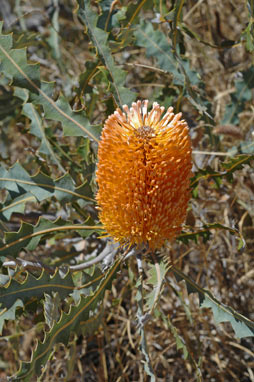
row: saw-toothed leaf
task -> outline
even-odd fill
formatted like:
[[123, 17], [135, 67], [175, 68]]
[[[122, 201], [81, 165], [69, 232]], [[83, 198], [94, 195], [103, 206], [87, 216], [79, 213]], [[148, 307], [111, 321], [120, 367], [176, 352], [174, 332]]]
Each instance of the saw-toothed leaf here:
[[223, 119], [222, 124], [239, 124], [239, 115], [244, 109], [247, 102], [253, 100], [254, 80], [254, 69], [252, 65], [245, 71], [241, 72], [239, 76], [235, 79], [235, 88], [236, 88], [235, 92], [230, 94], [231, 99], [230, 103], [226, 106], [225, 114]]
[[79, 7], [78, 14], [81, 19], [84, 23], [86, 25], [88, 34], [92, 42], [95, 47], [100, 58], [104, 64], [109, 74], [109, 80], [111, 87], [112, 92], [114, 96], [116, 102], [119, 106], [125, 104], [130, 105], [132, 101], [134, 101], [136, 97], [136, 94], [125, 87], [126, 76], [126, 72], [119, 68], [115, 63], [109, 47], [108, 40], [108, 33], [101, 29], [97, 27], [98, 15], [94, 12], [89, 4], [86, 0], [78, 0]]
[[[242, 33], [242, 39], [245, 40], [245, 44], [246, 48], [249, 52], [253, 52], [254, 50], [254, 21], [253, 17], [250, 17], [249, 22], [249, 23], [245, 29]], [[251, 16], [251, 12], [250, 10], [250, 14]]]
[[[171, 332], [175, 339], [176, 343], [177, 350], [182, 350], [184, 358], [189, 360], [193, 366], [195, 370], [198, 377], [201, 377], [201, 375], [199, 367], [193, 355], [193, 351], [189, 350], [189, 345], [185, 341], [178, 333], [176, 328], [172, 323], [168, 316], [167, 318], [161, 311], [157, 313], [162, 319], [164, 323]], [[201, 382], [201, 378], [196, 380]]]
[[85, 64], [85, 70], [79, 77], [79, 87], [76, 89], [75, 89], [77, 93], [79, 96], [84, 94], [85, 92], [87, 93], [91, 91], [91, 87], [89, 87], [89, 82], [94, 75], [98, 69], [98, 66], [100, 62], [100, 60], [97, 60], [92, 62], [88, 61]]
[[52, 292], [52, 295], [46, 294], [45, 292], [44, 296], [44, 300], [43, 303], [44, 311], [45, 321], [50, 328], [53, 326], [54, 322], [58, 321], [59, 317], [59, 313], [60, 305], [61, 300], [58, 293], [56, 292]]
[[136, 38], [137, 45], [146, 48], [146, 55], [155, 59], [161, 69], [173, 76], [173, 83], [176, 85], [186, 89], [188, 97], [197, 110], [202, 114], [212, 123], [212, 117], [207, 113], [208, 106], [193, 89], [193, 86], [199, 86], [201, 82], [196, 72], [191, 70], [189, 65], [189, 61], [181, 59], [173, 50], [172, 46], [165, 35], [161, 30], [154, 30], [152, 23], [143, 21], [139, 26], [137, 26], [134, 34]]
[[36, 198], [30, 193], [28, 192], [14, 199], [11, 198], [9, 193], [7, 199], [1, 204], [0, 202], [0, 218], [4, 220], [4, 221], [9, 220], [13, 212], [25, 213], [24, 212], [26, 204], [26, 203], [31, 202], [36, 202]]
[[76, 303], [78, 303], [79, 299], [80, 299], [81, 295], [88, 295], [92, 293], [97, 287], [103, 276], [102, 271], [97, 267], [95, 268], [91, 268], [91, 274], [88, 273], [89, 269], [85, 272], [78, 272], [80, 273], [81, 281], [80, 279], [79, 284], [81, 283], [82, 285], [75, 289], [71, 295], [75, 302]]
[[26, 170], [17, 162], [14, 166], [8, 169], [0, 168], [0, 188], [8, 191], [12, 191], [15, 198], [27, 192], [33, 195], [39, 202], [43, 200], [54, 196], [58, 201], [67, 202], [74, 201], [78, 199], [82, 199], [86, 201], [93, 202], [93, 194], [88, 182], [86, 182], [82, 185], [76, 188], [70, 175], [66, 174], [58, 179], [54, 180], [40, 171], [31, 177]]
[[143, 21], [137, 28], [134, 34], [136, 38], [137, 45], [146, 48], [146, 53], [148, 57], [154, 57], [158, 63], [160, 68], [171, 74], [174, 78], [174, 84], [184, 86], [185, 82], [184, 75], [181, 73], [179, 65], [174, 56], [172, 52], [172, 47], [163, 32], [159, 30], [154, 30], [152, 23]]
[[194, 174], [196, 175], [192, 178], [191, 187], [196, 187], [198, 183], [201, 179], [213, 179], [219, 187], [220, 182], [223, 177], [225, 177], [229, 180], [233, 179], [232, 178], [232, 174], [237, 170], [241, 169], [244, 164], [250, 164], [250, 162], [254, 159], [254, 155], [242, 154], [243, 155], [238, 155], [235, 157], [231, 158], [225, 162], [224, 162], [220, 165], [226, 170], [224, 171], [215, 171], [210, 167], [209, 166], [205, 169], [199, 169], [197, 173]]
[[180, 349], [183, 351], [184, 359], [188, 359], [187, 358], [190, 354], [187, 347], [185, 342], [183, 338], [179, 335], [175, 326], [171, 323], [170, 319], [166, 317], [163, 313], [160, 312], [160, 316], [161, 316], [164, 322], [170, 330], [174, 337], [176, 341], [177, 350], [181, 350]]
[[2, 309], [4, 310], [0, 311], [0, 334], [2, 334], [2, 331], [5, 320], [7, 321], [11, 320], [15, 320], [16, 316], [16, 310], [18, 307], [22, 307], [23, 309], [23, 303], [21, 300], [17, 300], [8, 310]]
[[216, 323], [226, 322], [230, 322], [234, 330], [235, 334], [238, 338], [248, 337], [249, 336], [254, 337], [254, 322], [250, 320], [234, 310], [234, 309], [220, 302], [213, 296], [211, 292], [207, 290], [202, 288], [192, 280], [186, 275], [178, 269], [172, 266], [172, 270], [178, 282], [179, 281], [183, 280], [185, 281], [188, 293], [198, 293], [200, 305], [203, 308], [211, 308], [215, 319]]
[[152, 312], [159, 299], [161, 291], [162, 286], [164, 281], [164, 278], [167, 272], [167, 266], [160, 258], [156, 264], [151, 264], [148, 272], [148, 276], [147, 283], [152, 285], [152, 291], [148, 293], [145, 297], [146, 301], [146, 304], [149, 310], [149, 312]]
[[121, 259], [118, 259], [112, 267], [107, 272], [95, 292], [89, 296], [85, 297], [81, 297], [79, 304], [71, 307], [69, 313], [62, 312], [61, 316], [58, 322], [53, 325], [50, 331], [45, 334], [44, 341], [38, 343], [36, 348], [31, 357], [31, 362], [22, 362], [19, 371], [15, 376], [16, 380], [22, 380], [22, 382], [26, 382], [31, 381], [31, 377], [40, 375], [41, 369], [45, 364], [52, 353], [54, 345], [58, 343], [67, 344], [71, 333], [73, 332], [77, 334], [83, 332], [90, 335], [97, 327], [100, 322], [98, 316], [100, 319], [102, 301], [104, 297], [105, 291], [111, 287], [112, 282], [115, 277], [121, 263]]
[[213, 179], [218, 187], [220, 186], [221, 182], [221, 178], [227, 174], [224, 172], [219, 172], [214, 170], [209, 166], [208, 166], [204, 169], [198, 169], [194, 176], [191, 180], [191, 187], [193, 187], [193, 188], [197, 186], [199, 181], [202, 179], [202, 180], [207, 179]]
[[242, 169], [244, 164], [250, 164], [253, 159], [254, 161], [254, 155], [246, 155], [242, 154], [244, 155], [237, 155], [236, 157], [230, 158], [225, 162], [222, 163], [222, 167], [226, 169], [227, 175], [228, 180], [232, 180], [232, 174], [237, 170], [238, 170]]
[[[133, 35], [133, 33], [135, 25], [138, 21], [138, 17], [141, 10], [143, 10], [148, 7], [152, 7], [153, 5], [152, 1], [150, 0], [139, 0], [134, 3], [129, 3], [127, 8], [122, 8], [121, 13], [122, 13], [121, 22], [122, 27], [117, 37], [118, 45], [118, 50], [119, 48], [119, 43], [120, 41], [120, 46], [121, 48], [127, 46], [132, 43]], [[116, 47], [114, 48], [117, 48], [117, 44]]]
[[219, 223], [212, 223], [208, 224], [204, 224], [201, 228], [200, 226], [196, 231], [192, 232], [184, 232], [177, 237], [177, 240], [179, 240], [186, 244], [191, 240], [192, 240], [196, 243], [197, 243], [199, 238], [203, 238], [202, 239], [205, 244], [210, 238], [211, 234], [211, 230], [217, 229], [229, 231], [231, 234], [236, 236], [236, 237], [239, 241], [238, 245], [238, 249], [244, 249], [245, 247], [245, 241], [243, 237], [239, 231], [237, 229], [223, 225]]
[[[54, 83], [47, 83], [40, 80], [40, 64], [29, 64], [27, 61], [27, 52], [25, 48], [19, 49], [12, 49], [13, 45], [13, 39], [12, 34], [4, 35], [2, 31], [3, 22], [0, 22], [0, 72], [4, 73], [4, 75], [12, 81], [12, 85], [28, 90], [30, 94], [30, 99], [43, 106], [46, 118], [61, 122], [63, 128], [64, 134], [71, 136], [84, 136], [98, 142], [100, 134], [100, 128], [97, 126], [91, 126], [83, 111], [73, 111], [66, 99], [62, 96], [59, 97], [57, 101], [54, 101], [53, 95], [54, 89]], [[14, 95], [19, 96], [18, 91]]]
[[60, 168], [62, 172], [66, 172], [61, 165], [54, 152], [52, 149], [45, 132], [45, 128], [43, 125], [43, 123], [39, 114], [32, 103], [25, 103], [23, 107], [23, 114], [26, 116], [31, 120], [30, 129], [31, 134], [35, 135], [39, 139], [41, 143], [39, 148], [38, 149], [39, 152], [44, 154], [50, 157], [50, 160], [54, 163]]
[[59, 219], [53, 222], [46, 219], [40, 218], [36, 226], [26, 223], [22, 223], [20, 228], [18, 232], [6, 232], [3, 240], [0, 238], [0, 256], [9, 256], [14, 258], [18, 256], [21, 249], [25, 248], [28, 250], [34, 250], [40, 241], [42, 237], [48, 236], [60, 232], [67, 231], [78, 232], [82, 237], [86, 237], [90, 235], [100, 229], [101, 227], [78, 224], [74, 224], [70, 222]]
[[9, 309], [18, 298], [25, 303], [31, 299], [35, 298], [39, 300], [43, 297], [44, 293], [50, 294], [52, 292], [58, 292], [59, 296], [63, 299], [67, 296], [72, 293], [75, 287], [70, 273], [67, 273], [64, 278], [60, 277], [58, 270], [52, 277], [47, 273], [43, 271], [38, 279], [34, 277], [34, 276], [27, 272], [25, 280], [21, 283], [20, 283], [14, 279], [11, 279], [8, 284], [0, 288], [0, 299], [1, 307], [5, 307]]

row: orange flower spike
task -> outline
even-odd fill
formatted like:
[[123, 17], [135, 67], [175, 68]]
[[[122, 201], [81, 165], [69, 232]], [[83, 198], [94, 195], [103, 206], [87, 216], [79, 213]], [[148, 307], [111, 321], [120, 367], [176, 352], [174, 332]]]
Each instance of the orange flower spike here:
[[98, 152], [98, 167], [96, 175], [99, 189], [97, 195], [100, 219], [108, 233], [117, 241], [123, 244], [146, 244], [152, 249], [160, 248], [166, 240], [171, 240], [179, 233], [186, 216], [187, 206], [190, 196], [190, 182], [192, 162], [191, 155], [191, 145], [187, 123], [181, 119], [181, 113], [175, 115], [171, 106], [163, 116], [165, 108], [154, 102], [152, 110], [148, 112], [148, 100], [142, 102], [138, 101], [129, 109], [127, 105], [123, 105], [123, 111], [119, 109], [109, 116], [104, 125]]

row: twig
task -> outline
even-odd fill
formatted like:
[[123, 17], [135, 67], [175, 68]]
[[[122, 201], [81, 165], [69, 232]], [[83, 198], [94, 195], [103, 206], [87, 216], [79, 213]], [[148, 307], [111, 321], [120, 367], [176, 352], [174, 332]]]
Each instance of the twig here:
[[33, 262], [25, 260], [20, 258], [16, 258], [15, 260], [9, 261], [5, 261], [3, 264], [4, 267], [16, 268], [17, 265], [21, 266], [25, 269], [30, 270], [40, 270], [40, 271], [44, 270], [52, 274], [54, 274], [57, 269], [64, 270], [66, 271], [68, 268], [70, 272], [74, 272], [82, 270], [91, 267], [91, 266], [100, 262], [108, 256], [110, 255], [111, 257], [115, 255], [115, 254], [118, 249], [118, 245], [114, 244], [114, 248], [112, 248], [112, 244], [110, 245], [105, 247], [103, 251], [102, 251], [100, 255], [93, 259], [77, 265], [67, 267], [69, 266], [51, 267], [46, 265], [39, 262]]
[[215, 152], [201, 151], [193, 150], [192, 153], [195, 154], [208, 155], [213, 156], [211, 155], [220, 156], [232, 156], [232, 153], [220, 152]]
[[168, 74], [168, 72], [159, 68], [148, 65], [136, 63], [125, 63], [124, 65], [130, 66], [139, 67], [147, 69], [154, 71], [160, 72], [161, 73]]
[[114, 256], [117, 251], [119, 247], [119, 245], [117, 244], [111, 244], [107, 245], [106, 246], [102, 252], [95, 258], [89, 261], [85, 262], [84, 263], [72, 266], [69, 266], [69, 270], [72, 272], [79, 271], [88, 268], [97, 263], [100, 262], [108, 256], [110, 256], [110, 258], [114, 257]]
[[142, 262], [141, 253], [137, 253], [137, 264], [138, 268], [139, 278], [137, 285], [138, 292], [137, 292], [138, 314], [137, 312], [140, 331], [141, 339], [141, 345], [140, 343], [142, 354], [143, 354], [145, 358], [144, 365], [144, 369], [147, 374], [151, 377], [151, 382], [155, 382], [156, 381], [154, 373], [149, 355], [147, 343], [146, 336], [145, 328], [146, 316], [144, 313], [144, 309], [143, 288], [143, 272], [144, 274]]
[[39, 271], [45, 270], [50, 273], [53, 274], [55, 273], [56, 268], [50, 267], [39, 262], [33, 262], [25, 260], [20, 258], [16, 258], [15, 260], [9, 261], [5, 261], [3, 264], [4, 267], [14, 268], [18, 265], [25, 269], [32, 270], [41, 270]]

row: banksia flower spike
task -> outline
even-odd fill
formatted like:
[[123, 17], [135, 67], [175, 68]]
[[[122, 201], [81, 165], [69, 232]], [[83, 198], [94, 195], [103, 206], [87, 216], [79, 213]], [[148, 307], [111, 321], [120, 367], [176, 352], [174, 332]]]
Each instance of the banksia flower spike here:
[[105, 229], [114, 239], [122, 244], [146, 244], [152, 249], [160, 248], [166, 240], [171, 240], [179, 233], [186, 216], [187, 206], [190, 196], [190, 182], [192, 162], [191, 157], [191, 146], [187, 123], [181, 119], [181, 113], [175, 115], [171, 106], [163, 116], [165, 108], [154, 102], [152, 110], [148, 113], [148, 101], [133, 103], [130, 109], [124, 104], [123, 111], [119, 109], [109, 116], [104, 125], [98, 152], [98, 167], [96, 175], [99, 189], [97, 195], [100, 219]]

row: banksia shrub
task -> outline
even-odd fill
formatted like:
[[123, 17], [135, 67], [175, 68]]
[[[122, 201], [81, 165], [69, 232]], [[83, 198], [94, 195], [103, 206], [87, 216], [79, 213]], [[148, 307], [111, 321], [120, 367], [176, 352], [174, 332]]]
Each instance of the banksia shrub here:
[[122, 110], [118, 109], [106, 120], [99, 145], [98, 158], [97, 180], [99, 189], [97, 195], [100, 219], [105, 229], [114, 239], [122, 244], [146, 244], [152, 249], [160, 248], [166, 240], [171, 240], [179, 233], [186, 216], [187, 206], [190, 196], [190, 180], [192, 163], [191, 156], [191, 146], [187, 123], [181, 119], [181, 113], [175, 115], [171, 106], [163, 116], [165, 108], [154, 102], [152, 110], [148, 113], [148, 101], [133, 103], [130, 109], [125, 104]]

